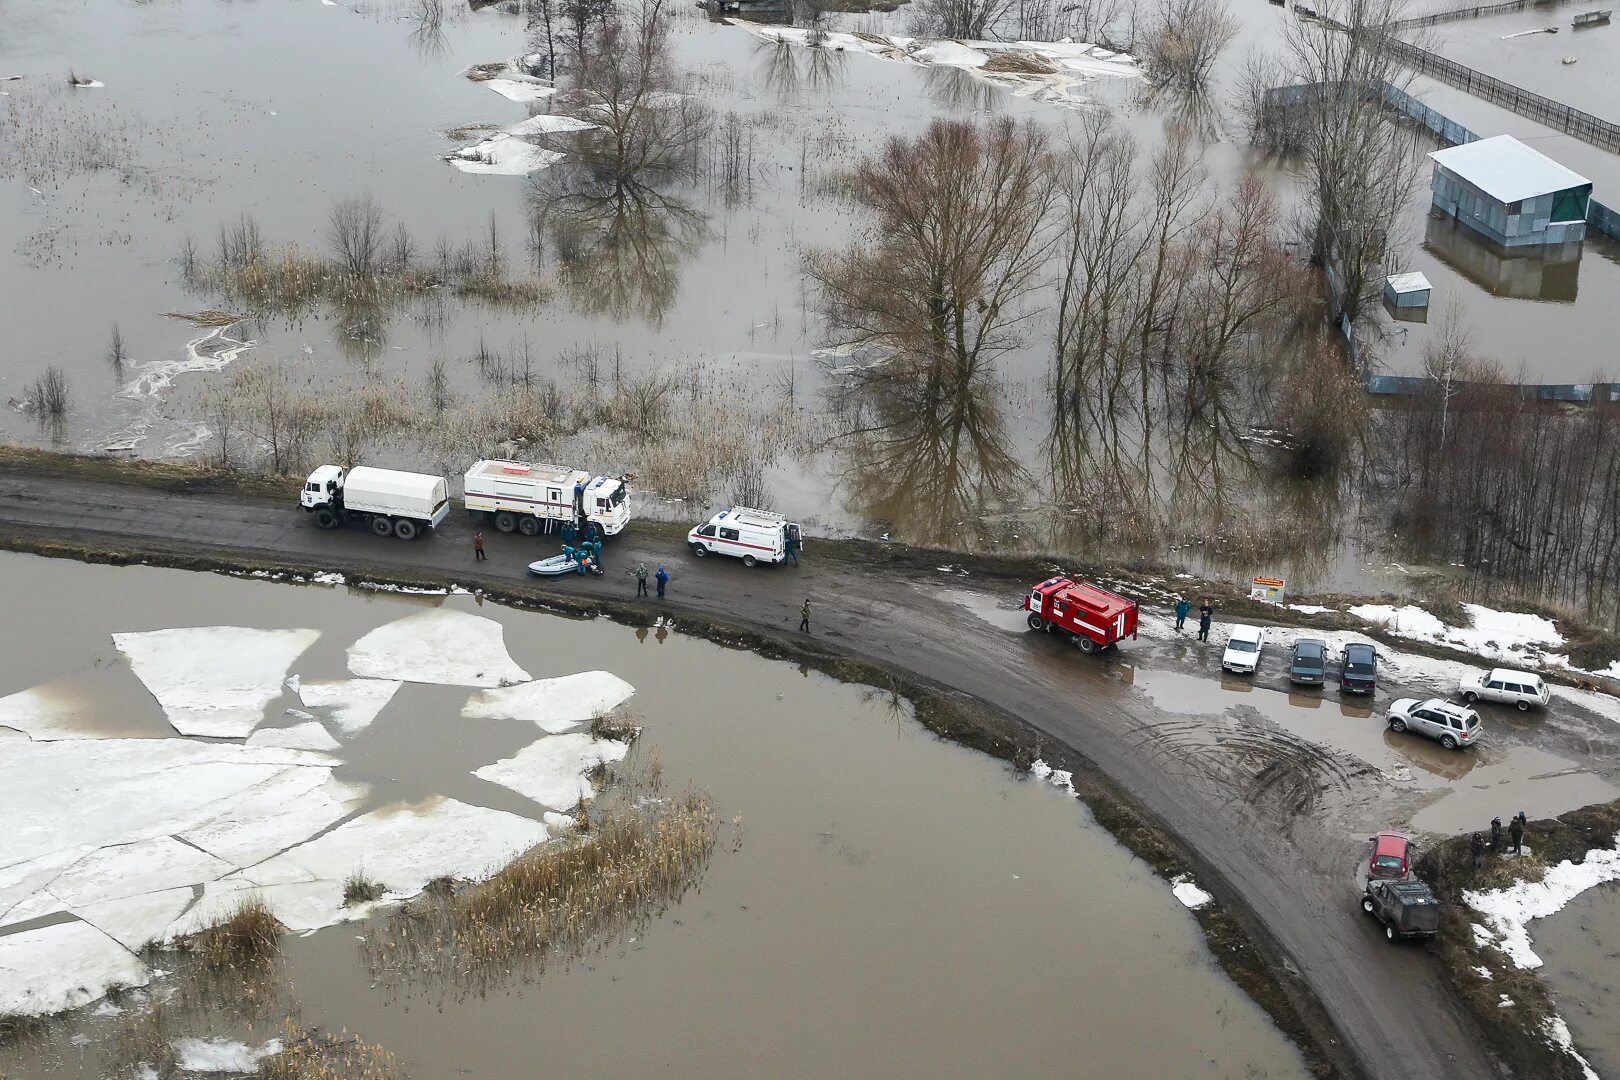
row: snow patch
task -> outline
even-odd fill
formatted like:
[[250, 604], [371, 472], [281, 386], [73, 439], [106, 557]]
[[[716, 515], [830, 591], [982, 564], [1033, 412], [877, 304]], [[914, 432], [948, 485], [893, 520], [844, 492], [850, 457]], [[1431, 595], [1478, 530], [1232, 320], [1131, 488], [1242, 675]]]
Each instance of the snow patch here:
[[477, 143], [457, 149], [445, 156], [445, 160], [462, 172], [489, 175], [525, 175], [548, 167], [564, 158], [561, 153], [534, 145], [522, 139], [503, 133], [497, 133]]
[[474, 719], [512, 719], [532, 722], [548, 733], [557, 734], [603, 715], [627, 701], [635, 692], [633, 686], [609, 672], [597, 670], [484, 691], [472, 696], [462, 710], [462, 717]]
[[1285, 606], [1290, 610], [1306, 614], [1322, 614], [1332, 612], [1336, 612], [1337, 609], [1325, 606], [1317, 605], [1307, 605], [1289, 604]]
[[613, 740], [595, 740], [586, 732], [548, 736], [529, 745], [513, 756], [475, 770], [473, 775], [509, 788], [547, 808], [561, 810], [572, 808], [583, 798], [592, 797], [593, 791], [587, 773], [599, 764], [623, 759], [628, 752], [629, 744]]
[[84, 1005], [104, 995], [112, 986], [139, 987], [149, 983], [149, 970], [127, 949], [86, 922], [67, 922], [0, 937], [0, 1015], [31, 1016], [51, 1014]]
[[1188, 874], [1180, 874], [1171, 880], [1171, 891], [1178, 901], [1191, 910], [1198, 910], [1211, 902], [1213, 897], [1194, 883]]
[[196, 892], [190, 887], [182, 887], [136, 896], [129, 896], [73, 909], [73, 913], [132, 951], [138, 952], [153, 942], [163, 942], [167, 929], [193, 901]]
[[302, 682], [294, 688], [305, 707], [329, 709], [328, 717], [344, 735], [353, 736], [368, 727], [391, 700], [402, 684], [399, 680], [366, 679]]
[[1494, 660], [1523, 666], [1538, 664], [1548, 647], [1561, 646], [1565, 640], [1552, 621], [1530, 613], [1503, 612], [1475, 604], [1462, 604], [1472, 623], [1465, 627], [1450, 626], [1418, 605], [1395, 606], [1368, 604], [1348, 608], [1351, 615], [1382, 627], [1394, 635], [1457, 648]]
[[332, 779], [332, 769], [299, 768], [284, 770], [219, 806], [213, 814], [187, 827], [180, 838], [238, 866], [251, 866], [321, 832], [354, 811], [367, 794], [367, 786]]
[[1554, 914], [1581, 893], [1599, 884], [1620, 879], [1620, 849], [1593, 849], [1587, 853], [1584, 861], [1578, 864], [1567, 860], [1549, 869], [1540, 882], [1522, 881], [1503, 889], [1484, 892], [1464, 892], [1464, 902], [1481, 915], [1494, 935], [1488, 941], [1482, 939], [1480, 926], [1475, 925], [1476, 943], [1493, 944], [1509, 956], [1519, 968], [1536, 969], [1543, 963], [1532, 949], [1527, 927], [1531, 920]]
[[1066, 790], [1073, 794], [1075, 793], [1072, 781], [1072, 772], [1067, 770], [1055, 770], [1042, 760], [1038, 759], [1030, 767], [1030, 774], [1040, 780], [1044, 780], [1055, 786]]
[[1584, 1080], [1600, 1080], [1599, 1076], [1584, 1057], [1576, 1050], [1566, 1022], [1560, 1016], [1554, 1015], [1543, 1019], [1543, 1030], [1551, 1044], [1571, 1057], [1581, 1067]]
[[256, 1049], [242, 1042], [216, 1039], [181, 1038], [172, 1043], [178, 1068], [183, 1071], [197, 1073], [224, 1073], [245, 1074], [256, 1073], [260, 1060], [281, 1053], [282, 1047], [280, 1039], [272, 1039]]
[[350, 671], [357, 676], [413, 682], [494, 688], [529, 681], [531, 676], [512, 661], [505, 648], [502, 626], [494, 620], [461, 612], [436, 609], [408, 616], [373, 630], [348, 649]]
[[534, 136], [548, 134], [570, 132], [600, 127], [596, 124], [579, 118], [559, 115], [539, 114], [514, 124], [506, 126], [502, 129], [506, 134], [514, 136]]
[[164, 709], [172, 726], [181, 734], [225, 738], [245, 738], [261, 722], [265, 707], [280, 694], [291, 663], [317, 640], [320, 631], [309, 629], [265, 630], [220, 625], [111, 635], [116, 647], [128, 657], [133, 670]]
[[529, 102], [540, 101], [550, 97], [557, 92], [556, 88], [534, 80], [511, 78], [496, 78], [483, 81], [482, 85], [508, 99], [517, 102]]

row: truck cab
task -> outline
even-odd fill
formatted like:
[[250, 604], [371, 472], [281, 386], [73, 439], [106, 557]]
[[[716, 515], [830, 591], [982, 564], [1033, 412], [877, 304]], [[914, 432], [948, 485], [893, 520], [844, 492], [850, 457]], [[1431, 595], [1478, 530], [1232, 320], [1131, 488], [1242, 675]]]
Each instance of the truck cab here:
[[621, 533], [630, 520], [632, 512], [627, 487], [622, 479], [606, 476], [597, 476], [587, 485], [583, 494], [584, 512], [587, 519], [598, 523], [608, 537]]
[[1029, 612], [1027, 623], [1031, 629], [1070, 634], [1079, 650], [1089, 653], [1112, 647], [1127, 637], [1136, 638], [1138, 627], [1138, 608], [1135, 602], [1091, 584], [1062, 577], [1054, 577], [1032, 587], [1023, 599], [1023, 608]]
[[344, 476], [344, 470], [338, 466], [327, 464], [315, 469], [309, 476], [302, 490], [300, 499], [302, 507], [307, 511], [312, 511], [318, 507], [333, 505], [340, 502]]

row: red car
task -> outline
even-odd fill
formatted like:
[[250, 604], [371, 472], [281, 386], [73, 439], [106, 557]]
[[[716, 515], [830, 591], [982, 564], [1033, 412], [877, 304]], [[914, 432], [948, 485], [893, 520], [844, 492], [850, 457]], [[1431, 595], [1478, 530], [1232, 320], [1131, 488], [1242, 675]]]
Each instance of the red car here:
[[1404, 879], [1410, 876], [1415, 847], [1407, 836], [1393, 832], [1382, 832], [1368, 840], [1373, 845], [1368, 867], [1368, 876], [1370, 880]]

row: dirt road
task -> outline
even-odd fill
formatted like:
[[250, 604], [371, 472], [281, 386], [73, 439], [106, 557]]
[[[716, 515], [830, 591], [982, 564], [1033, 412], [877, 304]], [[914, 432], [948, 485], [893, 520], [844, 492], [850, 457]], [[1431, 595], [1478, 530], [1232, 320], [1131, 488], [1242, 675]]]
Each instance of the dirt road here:
[[[1484, 1077], [1498, 1074], [1473, 1024], [1442, 983], [1438, 969], [1421, 949], [1390, 949], [1357, 910], [1346, 871], [1359, 857], [1358, 818], [1379, 813], [1380, 779], [1287, 739], [1238, 739], [1218, 746], [1125, 684], [1120, 672], [1051, 637], [1000, 632], [956, 598], [975, 579], [921, 569], [871, 568], [818, 555], [812, 539], [802, 566], [745, 568], [729, 558], [696, 559], [663, 529], [636, 530], [608, 543], [605, 579], [571, 577], [547, 586], [559, 594], [634, 597], [635, 583], [627, 571], [639, 561], [667, 566], [673, 579], [661, 609], [678, 620], [684, 612], [722, 615], [789, 638], [796, 634], [802, 603], [812, 600], [816, 638], [964, 692], [1022, 720], [1097, 765], [1143, 810], [1200, 857], [1216, 897], [1249, 913], [1265, 927], [1282, 953], [1283, 982], [1312, 993], [1338, 1030], [1324, 1033], [1323, 1049], [1344, 1073], [1393, 1078]], [[284, 501], [216, 494], [192, 494], [12, 470], [0, 478], [0, 537], [70, 540], [126, 553], [149, 547], [260, 556], [342, 571], [425, 571], [448, 575], [465, 584], [519, 582], [529, 561], [556, 552], [556, 542], [485, 531], [489, 561], [475, 565], [470, 524], [458, 510], [433, 538], [408, 544], [356, 530], [319, 531], [306, 515]], [[1144, 1018], [1143, 1024], [1174, 1031], [1174, 1017]], [[1008, 581], [990, 587], [1009, 595], [1019, 586]]]

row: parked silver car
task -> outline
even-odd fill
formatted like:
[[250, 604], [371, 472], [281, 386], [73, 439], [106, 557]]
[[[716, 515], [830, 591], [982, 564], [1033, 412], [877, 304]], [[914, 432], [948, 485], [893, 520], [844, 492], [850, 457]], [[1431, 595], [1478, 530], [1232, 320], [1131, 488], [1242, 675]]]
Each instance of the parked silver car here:
[[1550, 703], [1550, 692], [1546, 683], [1539, 675], [1507, 669], [1493, 669], [1481, 675], [1464, 677], [1459, 683], [1458, 692], [1470, 703], [1480, 700], [1514, 705], [1521, 711], [1526, 711], [1533, 707], [1544, 708]]
[[1437, 740], [1448, 750], [1474, 744], [1483, 732], [1478, 714], [1472, 709], [1436, 698], [1421, 701], [1404, 697], [1392, 703], [1388, 715], [1388, 727], [1395, 732], [1411, 731]]

